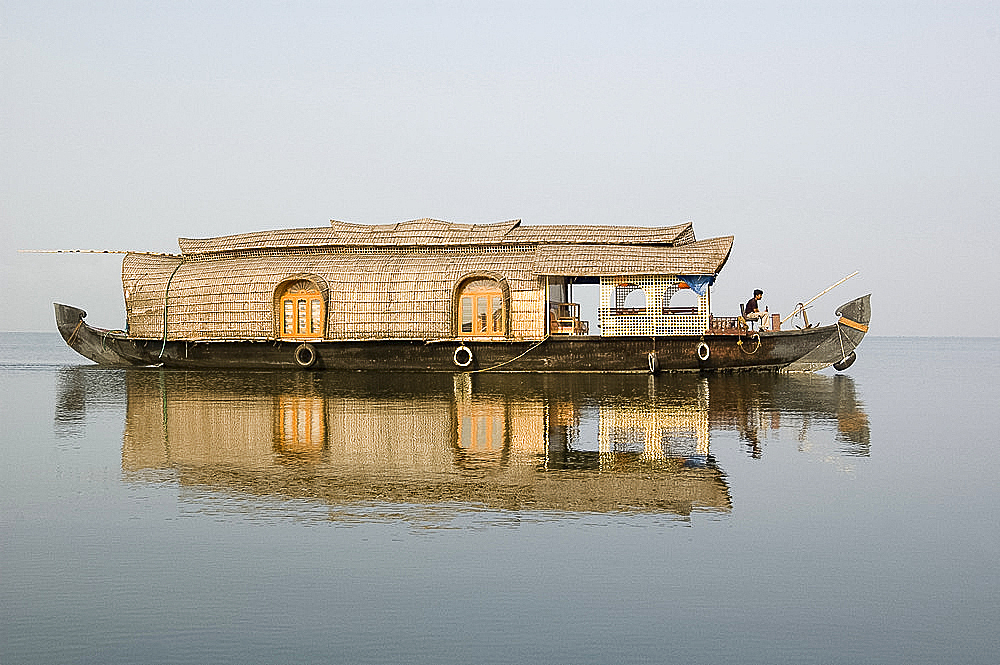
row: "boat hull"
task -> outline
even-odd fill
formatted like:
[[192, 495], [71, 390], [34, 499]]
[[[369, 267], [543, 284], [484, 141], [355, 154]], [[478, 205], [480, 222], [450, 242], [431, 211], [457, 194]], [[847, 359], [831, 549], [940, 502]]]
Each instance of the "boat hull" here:
[[[183, 368], [295, 369], [392, 372], [399, 371], [436, 372], [598, 372], [649, 373], [677, 371], [815, 371], [840, 361], [862, 341], [870, 315], [867, 295], [840, 308], [846, 312], [837, 324], [801, 330], [753, 333], [656, 336], [602, 336], [556, 335], [533, 341], [443, 340], [363, 340], [302, 342], [283, 340], [191, 341], [134, 339], [121, 332], [89, 327], [83, 320], [87, 313], [77, 308], [56, 304], [56, 317], [59, 330], [68, 344], [82, 355], [102, 365], [127, 366], [156, 365]], [[850, 315], [864, 320], [847, 319], [853, 326], [842, 322]]]
[[836, 310], [836, 314], [839, 318], [836, 324], [828, 328], [835, 328], [837, 334], [828, 336], [826, 340], [811, 351], [788, 366], [787, 371], [796, 371], [813, 372], [846, 361], [844, 369], [852, 363], [854, 351], [860, 344], [867, 333], [871, 316], [870, 294], [846, 303]]
[[66, 343], [81, 355], [101, 365], [121, 367], [134, 366], [141, 366], [153, 364], [146, 352], [122, 331], [107, 330], [90, 326], [84, 320], [87, 314], [83, 309], [57, 303], [54, 305], [57, 328]]

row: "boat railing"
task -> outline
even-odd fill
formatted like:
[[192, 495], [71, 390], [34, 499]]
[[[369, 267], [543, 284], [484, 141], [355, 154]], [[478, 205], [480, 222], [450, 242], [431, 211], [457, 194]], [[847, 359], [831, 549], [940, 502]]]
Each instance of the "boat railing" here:
[[741, 334], [747, 332], [747, 327], [745, 322], [741, 317], [731, 316], [715, 316], [713, 315], [709, 317], [709, 331], [718, 334]]
[[[742, 317], [728, 316], [715, 316], [713, 315], [709, 317], [709, 331], [713, 334], [743, 334], [750, 330], [750, 326], [746, 320]], [[781, 326], [780, 315], [776, 314], [772, 314], [770, 320], [762, 330], [781, 331]]]

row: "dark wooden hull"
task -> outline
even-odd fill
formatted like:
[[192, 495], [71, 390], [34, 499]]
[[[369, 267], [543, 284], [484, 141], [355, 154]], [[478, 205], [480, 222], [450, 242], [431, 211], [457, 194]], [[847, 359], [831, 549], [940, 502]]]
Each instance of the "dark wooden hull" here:
[[361, 371], [469, 372], [474, 371], [518, 372], [600, 372], [645, 373], [680, 371], [798, 370], [813, 371], [833, 364], [855, 349], [865, 334], [870, 313], [867, 295], [841, 307], [864, 321], [852, 320], [853, 326], [838, 324], [801, 330], [740, 334], [728, 333], [645, 337], [551, 336], [540, 341], [410, 340], [310, 341], [306, 347], [295, 341], [168, 341], [130, 338], [123, 332], [92, 328], [83, 321], [86, 313], [78, 308], [55, 304], [57, 324], [64, 339], [75, 351], [99, 364], [119, 366], [159, 365], [182, 368], [298, 369]]

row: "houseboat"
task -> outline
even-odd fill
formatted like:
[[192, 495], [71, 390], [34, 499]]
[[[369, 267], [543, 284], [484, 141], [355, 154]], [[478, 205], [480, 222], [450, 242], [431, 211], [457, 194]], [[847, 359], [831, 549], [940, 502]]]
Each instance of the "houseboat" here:
[[[125, 253], [122, 270], [126, 330], [106, 330], [87, 325], [83, 309], [55, 304], [57, 327], [69, 346], [100, 365], [217, 368], [449, 372], [520, 372], [801, 371], [848, 367], [869, 326], [870, 306], [868, 294], [840, 306], [835, 324], [782, 330], [777, 316], [767, 330], [756, 330], [740, 316], [716, 317], [711, 314], [711, 288], [732, 252], [733, 236], [697, 240], [691, 223], [658, 227], [560, 225], [524, 225], [518, 220], [484, 226], [425, 219], [385, 225], [367, 225], [332, 221], [329, 227], [265, 231], [206, 239], [179, 239], [180, 254]], [[596, 321], [581, 315], [580, 291], [593, 293]]]

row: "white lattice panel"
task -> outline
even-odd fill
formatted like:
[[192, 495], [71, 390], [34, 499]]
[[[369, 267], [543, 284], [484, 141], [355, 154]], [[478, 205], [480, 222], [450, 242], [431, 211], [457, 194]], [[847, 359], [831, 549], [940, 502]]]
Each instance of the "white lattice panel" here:
[[[602, 336], [642, 336], [684, 334], [702, 335], [708, 327], [710, 294], [707, 286], [704, 295], [699, 296], [695, 313], [671, 313], [668, 304], [679, 289], [679, 280], [675, 277], [647, 276], [625, 278], [601, 278], [599, 314]], [[626, 296], [640, 288], [645, 297], [645, 307], [626, 307]]]

